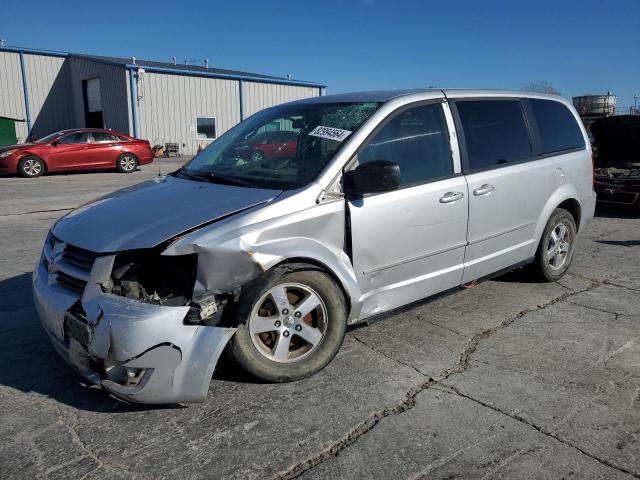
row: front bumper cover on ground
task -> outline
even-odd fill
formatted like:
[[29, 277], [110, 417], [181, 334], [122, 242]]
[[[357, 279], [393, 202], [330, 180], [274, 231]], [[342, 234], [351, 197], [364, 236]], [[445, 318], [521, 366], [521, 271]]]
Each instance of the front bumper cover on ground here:
[[[86, 291], [81, 298], [56, 283], [41, 261], [33, 275], [33, 292], [35, 306], [42, 323], [56, 349], [64, 359], [89, 381], [100, 386], [118, 398], [137, 403], [164, 403], [201, 402], [206, 396], [212, 375], [221, 353], [236, 329], [199, 325], [189, 325], [182, 323], [189, 307], [172, 307], [148, 304], [102, 292], [98, 280], [109, 258], [101, 256], [104, 260], [95, 264]], [[114, 381], [106, 371], [114, 365], [121, 369], [135, 369], [143, 372], [136, 385]], [[86, 330], [86, 335], [78, 335], [65, 326], [65, 317], [73, 317], [70, 311], [79, 302], [86, 314], [85, 323], [79, 327]]]

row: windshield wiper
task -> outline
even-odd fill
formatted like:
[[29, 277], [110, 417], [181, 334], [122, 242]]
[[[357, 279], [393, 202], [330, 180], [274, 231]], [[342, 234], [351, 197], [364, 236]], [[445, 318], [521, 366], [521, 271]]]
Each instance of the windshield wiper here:
[[199, 181], [209, 181], [209, 179], [207, 175], [197, 174], [194, 173], [185, 167], [181, 167], [176, 171], [173, 174], [178, 173], [192, 179]]
[[212, 183], [216, 183], [230, 185], [256, 188], [254, 184], [234, 177], [229, 177], [212, 172], [200, 173], [195, 173], [184, 167], [182, 167], [174, 173], [178, 173], [192, 179], [199, 181], [204, 181]]
[[233, 177], [225, 176], [217, 173], [211, 172], [204, 174], [208, 180], [213, 183], [220, 183], [230, 185], [241, 186], [246, 187], [255, 188], [255, 185], [249, 182]]

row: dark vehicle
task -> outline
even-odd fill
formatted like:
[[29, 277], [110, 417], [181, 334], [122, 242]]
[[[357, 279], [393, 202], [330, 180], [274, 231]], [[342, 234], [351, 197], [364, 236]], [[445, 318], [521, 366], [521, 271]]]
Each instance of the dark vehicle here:
[[234, 147], [233, 151], [234, 155], [246, 160], [256, 162], [278, 158], [293, 158], [296, 156], [297, 142], [297, 133], [292, 131], [275, 131], [269, 132], [259, 133], [248, 140], [240, 143]]
[[592, 124], [591, 130], [596, 146], [594, 158], [594, 188], [597, 193], [597, 201], [604, 202], [640, 206], [640, 115], [624, 115], [601, 118]]
[[73, 129], [59, 131], [32, 142], [0, 148], [0, 174], [19, 174], [24, 177], [37, 177], [46, 172], [115, 169], [123, 173], [134, 172], [139, 165], [153, 163], [153, 154], [149, 142], [108, 130], [92, 129]]

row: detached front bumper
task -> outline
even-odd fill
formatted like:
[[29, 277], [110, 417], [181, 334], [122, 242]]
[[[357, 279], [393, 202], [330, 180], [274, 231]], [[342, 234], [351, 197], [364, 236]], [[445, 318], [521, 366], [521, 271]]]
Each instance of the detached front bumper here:
[[98, 261], [94, 264], [89, 281], [82, 296], [66, 288], [55, 280], [55, 275], [50, 274], [42, 259], [33, 274], [33, 293], [35, 306], [43, 326], [59, 354], [85, 378], [123, 400], [139, 403], [164, 403], [201, 402], [206, 396], [217, 361], [236, 329], [199, 325], [187, 325], [183, 323], [189, 307], [172, 307], [148, 304], [103, 292], [97, 280], [108, 262]]

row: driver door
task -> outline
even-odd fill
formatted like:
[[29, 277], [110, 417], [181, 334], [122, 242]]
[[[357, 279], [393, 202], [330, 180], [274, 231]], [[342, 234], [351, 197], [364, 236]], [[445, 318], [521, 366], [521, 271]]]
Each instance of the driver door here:
[[50, 156], [52, 165], [57, 169], [62, 169], [69, 170], [77, 168], [85, 167], [89, 161], [88, 148], [92, 139], [90, 132], [76, 132], [65, 136], [58, 140], [55, 146], [50, 149]]
[[419, 104], [402, 108], [385, 121], [358, 152], [356, 165], [375, 160], [392, 161], [400, 166], [401, 184], [399, 190], [369, 195], [348, 201], [350, 219], [353, 263], [363, 296], [362, 318], [398, 307], [459, 285], [462, 279], [468, 220], [468, 200], [466, 179], [461, 175], [457, 144], [452, 145], [449, 138], [454, 136], [452, 117], [445, 102]]

